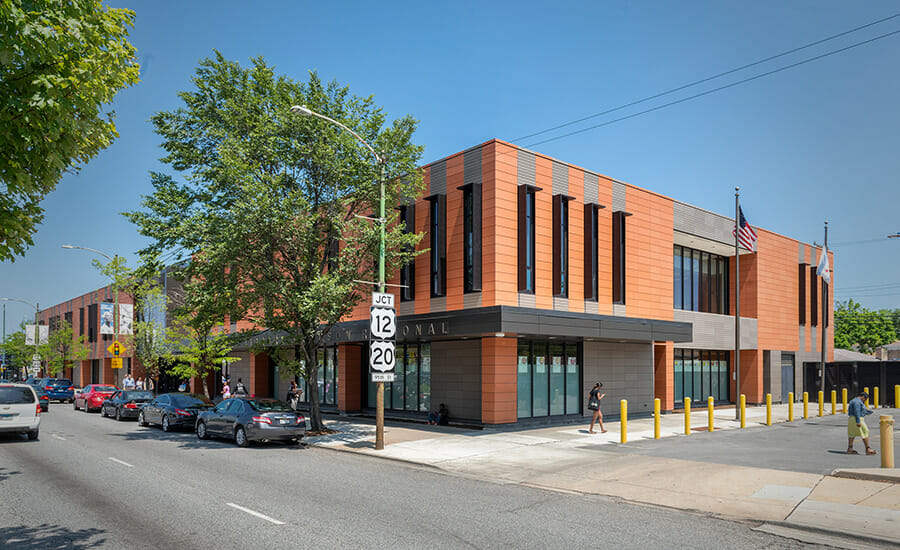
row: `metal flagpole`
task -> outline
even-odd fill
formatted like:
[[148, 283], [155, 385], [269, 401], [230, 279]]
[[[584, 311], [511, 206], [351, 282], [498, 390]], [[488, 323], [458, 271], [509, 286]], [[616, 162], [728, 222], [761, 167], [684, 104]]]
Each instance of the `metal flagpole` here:
[[735, 419], [739, 421], [741, 412], [740, 407], [741, 384], [740, 363], [740, 259], [739, 245], [740, 221], [739, 187], [735, 187], [735, 202], [735, 300], [735, 375], [736, 379], [735, 410]]
[[[825, 386], [825, 372], [827, 343], [826, 338], [827, 335], [826, 322], [828, 307], [826, 302], [827, 296], [827, 283], [825, 279], [826, 272], [822, 274], [822, 292], [821, 309], [822, 313], [821, 324], [821, 377], [820, 388], [824, 396]], [[828, 223], [829, 222], [825, 221], [825, 231], [824, 244], [822, 254], [827, 255]], [[826, 256], [825, 258], [826, 265], [830, 265]]]

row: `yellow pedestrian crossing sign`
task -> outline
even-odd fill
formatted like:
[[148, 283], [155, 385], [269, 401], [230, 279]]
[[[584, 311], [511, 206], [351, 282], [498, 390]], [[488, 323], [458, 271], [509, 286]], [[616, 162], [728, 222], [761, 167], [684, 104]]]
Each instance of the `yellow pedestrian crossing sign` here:
[[120, 357], [115, 357], [111, 359], [111, 368], [115, 369], [119, 369], [123, 368], [123, 359]]
[[117, 357], [123, 355], [127, 351], [125, 347], [117, 340], [108, 346], [107, 351]]

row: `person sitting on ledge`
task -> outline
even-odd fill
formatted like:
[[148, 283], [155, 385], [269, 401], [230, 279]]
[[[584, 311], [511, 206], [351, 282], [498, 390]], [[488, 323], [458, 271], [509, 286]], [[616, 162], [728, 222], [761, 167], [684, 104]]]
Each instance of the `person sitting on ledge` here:
[[429, 413], [428, 419], [430, 425], [449, 425], [449, 411], [444, 403], [439, 404], [439, 410], [435, 413], [436, 412]]

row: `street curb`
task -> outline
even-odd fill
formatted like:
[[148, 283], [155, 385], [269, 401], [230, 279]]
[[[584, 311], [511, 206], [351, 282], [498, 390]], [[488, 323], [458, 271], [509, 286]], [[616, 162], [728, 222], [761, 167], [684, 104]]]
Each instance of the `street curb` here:
[[345, 453], [371, 457], [382, 460], [387, 460], [441, 471], [445, 470], [433, 465], [395, 457], [378, 455], [346, 448], [341, 446], [334, 446], [314, 443], [307, 441], [308, 445], [312, 447], [337, 451]]
[[[817, 544], [830, 544], [826, 541], [804, 538], [798, 534], [806, 533], [823, 536], [840, 543], [842, 548], [864, 549], [873, 548], [895, 548], [900, 541], [891, 541], [854, 532], [851, 536], [844, 532], [818, 527], [796, 524], [786, 521], [767, 521], [752, 530], [766, 532], [774, 535], [791, 538], [805, 542]], [[767, 525], [774, 529], [766, 529]]]
[[886, 472], [880, 472], [876, 469], [865, 470], [851, 469], [836, 469], [829, 474], [830, 477], [869, 481], [889, 483], [896, 484], [900, 483], [900, 475]]

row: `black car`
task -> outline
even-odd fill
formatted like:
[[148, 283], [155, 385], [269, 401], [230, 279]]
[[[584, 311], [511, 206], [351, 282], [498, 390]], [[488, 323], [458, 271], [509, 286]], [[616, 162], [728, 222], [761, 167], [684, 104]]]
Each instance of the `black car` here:
[[186, 393], [167, 393], [158, 396], [151, 401], [143, 405], [138, 416], [138, 425], [145, 426], [152, 424], [159, 424], [166, 433], [176, 427], [194, 427], [199, 413], [215, 406], [213, 402], [203, 395]]
[[104, 417], [110, 416], [119, 421], [125, 418], [137, 418], [143, 405], [153, 399], [153, 395], [151, 391], [135, 390], [119, 390], [102, 403], [100, 413]]
[[309, 420], [285, 403], [276, 399], [267, 398], [236, 397], [221, 402], [211, 410], [201, 412], [197, 419], [196, 432], [199, 439], [206, 439], [211, 436], [223, 437], [233, 439], [240, 447], [245, 447], [252, 441], [300, 441], [309, 427]]

